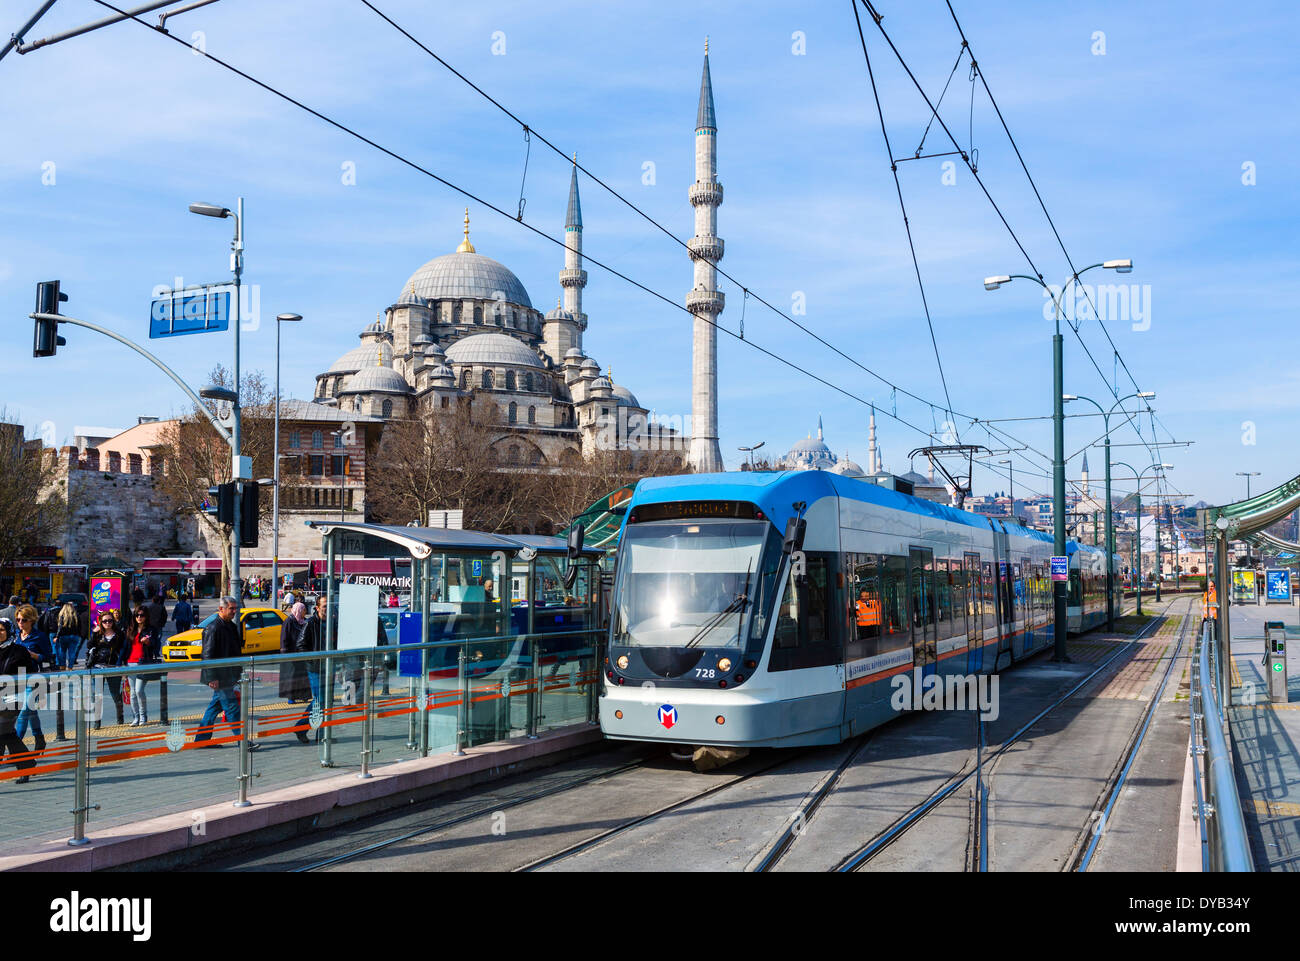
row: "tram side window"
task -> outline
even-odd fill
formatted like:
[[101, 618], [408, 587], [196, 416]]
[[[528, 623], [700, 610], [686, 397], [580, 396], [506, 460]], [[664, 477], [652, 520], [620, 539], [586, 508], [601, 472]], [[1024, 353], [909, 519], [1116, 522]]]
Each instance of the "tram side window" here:
[[851, 591], [851, 608], [855, 624], [849, 654], [850, 658], [871, 656], [879, 652], [877, 641], [881, 634], [882, 624], [882, 605], [881, 601], [879, 559], [873, 554], [850, 555], [853, 559]]
[[981, 599], [984, 617], [987, 624], [994, 625], [998, 623], [998, 613], [996, 607], [996, 585], [993, 564], [989, 562], [982, 562]]
[[950, 563], [950, 596], [952, 603], [952, 635], [959, 635], [967, 632], [967, 607], [966, 603], [967, 593], [966, 573], [961, 559], [953, 559]]
[[906, 648], [911, 645], [907, 611], [907, 558], [899, 556], [884, 556], [880, 567], [881, 583], [882, 622], [879, 649], [881, 653]]
[[946, 559], [937, 559], [935, 563], [936, 569], [935, 577], [936, 593], [936, 639], [944, 639], [952, 635], [953, 603], [950, 561]]
[[805, 552], [806, 573], [802, 575], [791, 572], [778, 610], [773, 649], [769, 664], [772, 671], [790, 670], [835, 664], [841, 660], [840, 646], [835, 640], [839, 633], [832, 628], [829, 615], [835, 608], [835, 575], [832, 555], [818, 552]]

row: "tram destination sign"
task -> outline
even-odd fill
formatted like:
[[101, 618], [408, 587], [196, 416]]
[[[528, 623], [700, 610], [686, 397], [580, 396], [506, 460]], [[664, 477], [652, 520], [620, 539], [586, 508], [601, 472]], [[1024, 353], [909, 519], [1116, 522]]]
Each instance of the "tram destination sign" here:
[[1050, 558], [1051, 581], [1068, 581], [1068, 556], [1054, 556]]
[[754, 519], [761, 516], [752, 503], [726, 500], [702, 500], [698, 501], [681, 501], [652, 504], [641, 504], [635, 508], [633, 520], [643, 522], [672, 519], [732, 518], [743, 519]]
[[149, 329], [149, 339], [155, 339], [190, 334], [228, 330], [233, 285], [228, 284], [215, 284], [161, 290], [151, 301]]

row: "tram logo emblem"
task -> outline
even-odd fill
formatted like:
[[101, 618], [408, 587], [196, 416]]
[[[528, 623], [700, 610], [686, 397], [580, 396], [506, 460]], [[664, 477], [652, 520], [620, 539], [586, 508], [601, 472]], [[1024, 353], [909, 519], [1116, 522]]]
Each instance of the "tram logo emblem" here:
[[659, 707], [658, 712], [658, 720], [664, 728], [669, 730], [677, 724], [678, 720], [678, 713], [676, 708], [671, 705], [666, 704]]

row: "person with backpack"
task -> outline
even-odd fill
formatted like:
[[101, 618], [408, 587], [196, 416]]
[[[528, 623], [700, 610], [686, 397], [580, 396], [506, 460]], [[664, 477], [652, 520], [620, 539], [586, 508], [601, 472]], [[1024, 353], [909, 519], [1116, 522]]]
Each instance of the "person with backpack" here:
[[194, 617], [192, 608], [185, 594], [181, 594], [173, 610], [172, 618], [176, 625], [176, 632], [179, 633], [190, 630]]
[[82, 641], [82, 630], [81, 619], [73, 602], [66, 602], [57, 614], [54, 636], [55, 664], [57, 669], [70, 670], [75, 668]]

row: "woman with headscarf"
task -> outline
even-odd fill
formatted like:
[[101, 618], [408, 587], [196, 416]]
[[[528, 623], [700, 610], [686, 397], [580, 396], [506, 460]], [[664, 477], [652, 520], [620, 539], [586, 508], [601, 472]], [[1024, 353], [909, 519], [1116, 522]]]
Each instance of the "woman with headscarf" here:
[[[18, 678], [37, 670], [37, 662], [28, 649], [17, 641], [18, 632], [14, 621], [6, 617], [0, 619], [0, 675], [12, 679], [7, 681], [8, 691], [0, 695], [0, 760], [6, 755], [25, 758], [14, 763], [18, 769], [31, 768], [36, 761], [28, 754], [26, 746], [16, 732], [16, 724], [25, 696], [18, 692], [22, 682]], [[16, 783], [25, 783], [30, 780], [27, 774], [16, 779]]]
[[[306, 662], [296, 661], [280, 664], [278, 694], [292, 703], [309, 700], [312, 695], [308, 680]], [[298, 646], [301, 635], [306, 626], [306, 609], [304, 604], [297, 602], [289, 609], [289, 615], [283, 623], [280, 640], [280, 653], [285, 654], [298, 653]], [[301, 743], [308, 743], [309, 739], [304, 731], [297, 731], [296, 735]]]

